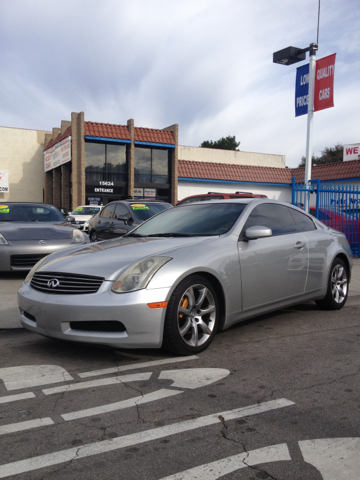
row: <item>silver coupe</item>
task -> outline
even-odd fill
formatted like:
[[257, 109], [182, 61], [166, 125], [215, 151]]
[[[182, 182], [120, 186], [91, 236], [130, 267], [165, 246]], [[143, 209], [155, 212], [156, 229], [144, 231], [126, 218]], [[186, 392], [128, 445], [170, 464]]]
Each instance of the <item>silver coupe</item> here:
[[89, 237], [67, 223], [58, 209], [51, 205], [42, 203], [22, 202], [0, 202], [0, 271], [14, 271], [29, 270], [41, 259], [49, 254], [71, 246], [89, 243]]
[[208, 347], [218, 330], [223, 330], [245, 319], [303, 302], [315, 301], [320, 308], [336, 310], [342, 308], [346, 302], [352, 266], [351, 252], [344, 234], [329, 228], [297, 207], [285, 203], [267, 199], [245, 199], [193, 203], [163, 211], [122, 237], [55, 253], [38, 262], [27, 276], [18, 293], [22, 325], [29, 330], [50, 337], [79, 342], [110, 345], [118, 348], [163, 347], [174, 354], [187, 355], [197, 353]]

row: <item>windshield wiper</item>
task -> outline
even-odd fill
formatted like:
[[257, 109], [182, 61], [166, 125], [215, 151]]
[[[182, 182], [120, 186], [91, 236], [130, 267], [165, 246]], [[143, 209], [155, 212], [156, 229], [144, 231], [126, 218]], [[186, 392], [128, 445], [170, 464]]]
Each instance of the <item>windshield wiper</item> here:
[[135, 232], [133, 233], [128, 233], [123, 236], [125, 237], [146, 237], [146, 235], [142, 235]]
[[193, 237], [197, 235], [192, 234], [180, 233], [170, 232], [168, 233], [160, 233], [148, 235], [146, 236], [150, 237]]

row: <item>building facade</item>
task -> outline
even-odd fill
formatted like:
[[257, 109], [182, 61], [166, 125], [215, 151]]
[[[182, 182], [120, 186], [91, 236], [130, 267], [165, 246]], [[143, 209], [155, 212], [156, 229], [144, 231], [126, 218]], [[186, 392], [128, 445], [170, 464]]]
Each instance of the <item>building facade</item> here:
[[44, 147], [45, 173], [44, 202], [72, 210], [78, 205], [93, 204], [104, 205], [111, 201], [129, 198], [154, 198], [173, 203], [177, 200], [178, 125], [176, 124], [161, 130], [135, 127], [132, 119], [125, 125], [116, 125], [85, 121], [83, 112], [71, 114], [71, 121], [61, 121], [61, 128], [54, 128], [51, 134], [46, 134]]

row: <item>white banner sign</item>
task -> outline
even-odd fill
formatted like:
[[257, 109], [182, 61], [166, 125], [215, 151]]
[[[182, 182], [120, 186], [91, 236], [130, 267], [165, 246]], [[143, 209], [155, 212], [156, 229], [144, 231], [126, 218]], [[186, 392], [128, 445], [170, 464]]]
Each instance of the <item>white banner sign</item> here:
[[144, 188], [144, 198], [156, 198], [156, 189], [146, 188]]
[[69, 136], [45, 151], [44, 152], [44, 168], [45, 172], [53, 169], [67, 162], [71, 161], [71, 136]]
[[344, 145], [343, 154], [343, 161], [358, 160], [360, 160], [360, 144], [350, 144], [348, 145]]
[[7, 170], [0, 170], [0, 193], [9, 193], [9, 171]]

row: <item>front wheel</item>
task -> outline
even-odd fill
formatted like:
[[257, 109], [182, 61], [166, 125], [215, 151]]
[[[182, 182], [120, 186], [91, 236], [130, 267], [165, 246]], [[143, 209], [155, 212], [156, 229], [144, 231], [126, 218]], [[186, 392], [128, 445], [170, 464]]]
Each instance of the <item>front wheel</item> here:
[[94, 230], [93, 229], [90, 233], [90, 238], [91, 242], [96, 242], [98, 241], [98, 237], [96, 231]]
[[168, 304], [165, 320], [164, 331], [163, 348], [172, 353], [180, 355], [189, 355], [198, 353], [206, 349], [212, 341], [217, 330], [219, 321], [219, 310], [217, 297], [213, 286], [207, 279], [199, 275], [193, 275], [183, 280], [175, 289]]
[[320, 308], [327, 310], [339, 310], [345, 305], [348, 294], [348, 275], [347, 268], [345, 264], [340, 258], [336, 258], [333, 263], [331, 268], [329, 277], [327, 293], [324, 299], [315, 301]]

